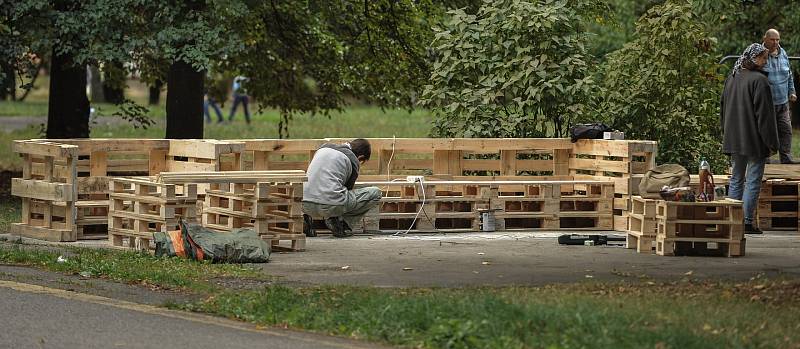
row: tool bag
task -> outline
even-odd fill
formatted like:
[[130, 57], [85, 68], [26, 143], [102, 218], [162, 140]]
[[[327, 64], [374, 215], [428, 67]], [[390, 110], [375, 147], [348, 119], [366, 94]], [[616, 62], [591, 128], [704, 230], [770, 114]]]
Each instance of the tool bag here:
[[199, 224], [190, 223], [180, 220], [180, 230], [165, 232], [158, 232], [154, 234], [156, 249], [155, 253], [156, 257], [165, 256], [178, 256], [200, 261], [207, 260], [214, 262], [239, 263], [263, 263], [268, 261], [271, 253], [271, 247], [269, 243], [260, 238], [254, 230], [247, 228], [236, 229], [229, 233], [221, 233], [210, 230]]
[[609, 132], [614, 130], [612, 128], [602, 123], [588, 123], [586, 124], [578, 124], [571, 127], [570, 130], [571, 142], [575, 142], [579, 139], [602, 139], [604, 132]]
[[639, 195], [644, 198], [655, 199], [661, 199], [660, 193], [663, 187], [667, 186], [671, 188], [684, 187], [688, 186], [690, 182], [689, 172], [683, 166], [676, 164], [664, 164], [655, 167], [646, 173], [639, 185]]

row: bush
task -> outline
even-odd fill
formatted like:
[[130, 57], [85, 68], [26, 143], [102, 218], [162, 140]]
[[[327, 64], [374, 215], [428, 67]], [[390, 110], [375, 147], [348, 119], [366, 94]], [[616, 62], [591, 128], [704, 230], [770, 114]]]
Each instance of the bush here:
[[437, 116], [432, 133], [437, 136], [454, 137], [533, 137], [564, 136], [576, 116], [584, 114], [589, 94], [594, 88], [590, 74], [585, 45], [587, 37], [584, 27], [585, 21], [598, 18], [606, 7], [602, 0], [539, 0], [529, 1], [509, 0], [497, 1], [485, 0], [475, 16], [461, 10], [452, 11], [444, 29], [438, 29], [433, 43], [435, 59], [429, 85], [425, 86], [420, 103], [433, 110]]
[[691, 3], [685, 0], [670, 0], [665, 3], [650, 9], [638, 20], [634, 40], [609, 55], [600, 68], [596, 80], [601, 81], [597, 104], [599, 118], [625, 132], [628, 139], [640, 139], [655, 140], [659, 142], [658, 163], [678, 163], [695, 173], [701, 157], [708, 159], [716, 172], [727, 166], [721, 150], [721, 131], [719, 123], [719, 97], [724, 77], [717, 72], [718, 66], [713, 55], [714, 38], [709, 38], [708, 30], [693, 9]]

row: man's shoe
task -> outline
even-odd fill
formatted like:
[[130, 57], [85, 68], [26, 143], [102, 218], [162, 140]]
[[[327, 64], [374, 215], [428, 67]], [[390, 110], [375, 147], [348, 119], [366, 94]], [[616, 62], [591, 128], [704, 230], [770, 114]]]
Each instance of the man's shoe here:
[[781, 164], [800, 164], [800, 161], [793, 160], [790, 160], [786, 161], [781, 161]]
[[747, 234], [763, 234], [763, 231], [759, 229], [761, 228], [756, 227], [751, 224], [745, 224], [744, 233]]
[[308, 237], [316, 237], [317, 235], [315, 230], [313, 227], [313, 220], [309, 215], [305, 214], [303, 214], [303, 233]]
[[352, 236], [353, 234], [350, 228], [345, 221], [338, 217], [330, 217], [325, 219], [325, 224], [327, 228], [331, 230], [333, 236], [339, 238]]

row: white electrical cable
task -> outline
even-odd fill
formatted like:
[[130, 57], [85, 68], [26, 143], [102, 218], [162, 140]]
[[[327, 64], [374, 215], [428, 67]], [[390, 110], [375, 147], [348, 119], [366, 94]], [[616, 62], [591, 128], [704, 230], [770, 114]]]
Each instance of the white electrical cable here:
[[420, 208], [414, 217], [414, 218], [408, 228], [405, 232], [401, 232], [399, 231], [392, 235], [395, 235], [393, 236], [402, 235], [407, 235], [414, 226], [414, 225], [420, 214], [423, 210], [426, 202], [426, 197], [424, 185], [424, 177], [420, 177], [419, 179], [419, 183], [420, 189], [422, 193], [422, 202]]

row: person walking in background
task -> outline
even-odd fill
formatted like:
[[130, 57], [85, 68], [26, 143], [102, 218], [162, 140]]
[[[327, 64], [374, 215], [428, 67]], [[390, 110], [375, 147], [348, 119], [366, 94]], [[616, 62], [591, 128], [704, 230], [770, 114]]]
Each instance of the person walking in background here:
[[222, 112], [216, 102], [214, 98], [206, 94], [205, 97], [204, 104], [203, 109], [204, 107], [204, 114], [206, 123], [210, 123], [211, 119], [209, 111], [209, 107], [213, 108], [217, 116], [218, 123], [222, 123], [224, 120]]
[[233, 95], [233, 103], [229, 117], [227, 121], [232, 121], [237, 109], [238, 105], [241, 103], [243, 106], [246, 121], [249, 125], [250, 121], [250, 115], [248, 106], [249, 102], [249, 98], [242, 86], [242, 83], [246, 82], [247, 78], [242, 76], [238, 76], [234, 78], [232, 87]]
[[780, 35], [778, 31], [774, 29], [768, 29], [763, 38], [763, 44], [769, 52], [767, 63], [763, 70], [768, 74], [777, 121], [778, 135], [780, 144], [779, 155], [781, 164], [793, 164], [800, 163], [793, 160], [791, 155], [792, 139], [792, 129], [789, 102], [795, 102], [797, 98], [795, 88], [787, 54], [780, 45]]
[[733, 70], [726, 80], [721, 100], [721, 123], [723, 131], [723, 153], [730, 155], [732, 172], [729, 182], [729, 198], [743, 201], [745, 233], [760, 234], [761, 230], [754, 225], [754, 215], [767, 159], [778, 151], [779, 145], [776, 117], [769, 80], [762, 70], [767, 61], [769, 53], [766, 47], [759, 43], [754, 43], [747, 47], [736, 63]]

